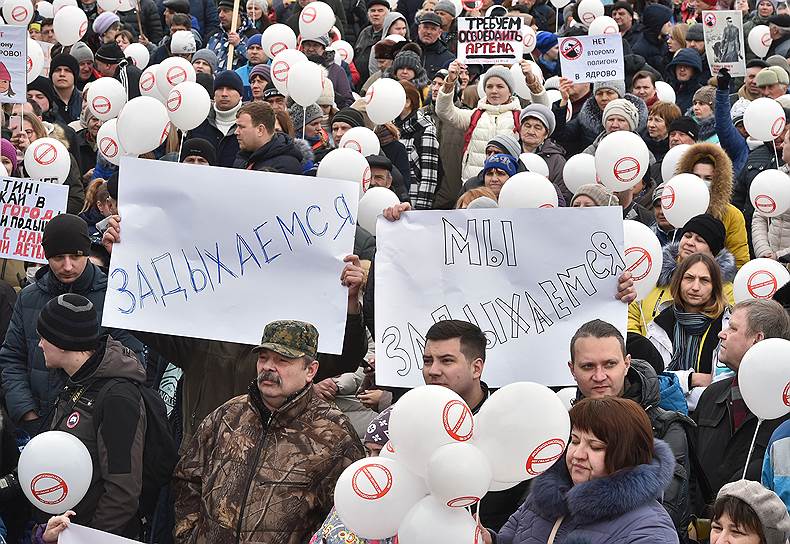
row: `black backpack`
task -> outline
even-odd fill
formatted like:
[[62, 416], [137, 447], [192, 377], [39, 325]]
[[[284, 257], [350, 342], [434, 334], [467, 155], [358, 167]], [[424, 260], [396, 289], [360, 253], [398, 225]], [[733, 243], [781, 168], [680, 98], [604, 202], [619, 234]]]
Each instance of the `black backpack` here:
[[157, 391], [142, 384], [121, 378], [111, 378], [102, 386], [97, 395], [95, 405], [101, 405], [104, 396], [111, 386], [124, 381], [135, 384], [140, 392], [146, 411], [146, 431], [144, 439], [142, 485], [142, 489], [139, 501], [138, 514], [142, 520], [150, 520], [156, 507], [160, 494], [161, 489], [169, 483], [178, 459], [178, 448], [172, 434], [168, 421], [165, 404]]

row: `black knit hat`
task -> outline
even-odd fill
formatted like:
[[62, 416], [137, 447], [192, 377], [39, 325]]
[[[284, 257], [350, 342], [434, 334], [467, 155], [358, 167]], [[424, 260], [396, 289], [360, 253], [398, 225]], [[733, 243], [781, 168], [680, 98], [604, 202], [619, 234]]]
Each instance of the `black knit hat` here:
[[27, 91], [39, 91], [47, 97], [50, 105], [50, 109], [54, 107], [55, 103], [55, 93], [53, 85], [50, 79], [43, 76], [39, 76], [27, 85]]
[[673, 132], [678, 131], [688, 135], [695, 140], [697, 140], [699, 132], [699, 126], [691, 117], [683, 116], [671, 122], [668, 128], [669, 135]]
[[201, 138], [190, 138], [184, 142], [179, 162], [183, 162], [186, 157], [193, 156], [199, 156], [203, 158], [212, 166], [216, 166], [217, 160], [216, 155], [216, 151], [209, 141]]
[[708, 245], [712, 254], [715, 256], [724, 248], [725, 244], [726, 231], [723, 222], [709, 214], [701, 214], [690, 219], [683, 228], [683, 234], [690, 232], [697, 234], [703, 238]]
[[99, 343], [99, 324], [97, 314], [92, 302], [83, 296], [71, 293], [66, 293], [50, 300], [44, 307], [39, 315], [37, 325], [37, 333], [44, 339], [55, 346], [66, 351], [79, 352], [96, 350]]
[[214, 92], [223, 87], [230, 88], [237, 91], [240, 95], [244, 95], [244, 88], [242, 80], [238, 74], [231, 70], [224, 70], [215, 76], [213, 88]]
[[123, 52], [119, 46], [114, 42], [112, 43], [104, 44], [95, 52], [95, 60], [103, 62], [107, 64], [119, 64], [125, 57]]
[[77, 60], [69, 54], [65, 54], [61, 53], [51, 58], [49, 73], [53, 74], [58, 67], [62, 66], [67, 68], [74, 75], [75, 79], [79, 73], [79, 65]]
[[343, 109], [336, 113], [332, 119], [332, 123], [341, 122], [345, 123], [352, 127], [360, 127], [364, 126], [364, 118], [360, 112], [352, 108], [348, 107]]
[[49, 221], [44, 230], [41, 244], [47, 259], [60, 255], [72, 255], [85, 256], [89, 255], [91, 242], [88, 233], [88, 225], [82, 218], [71, 214], [60, 214]]
[[630, 2], [621, 0], [622, 1], [615, 2], [612, 8], [612, 12], [619, 9], [624, 9], [629, 12], [632, 17], [634, 15], [634, 11], [633, 7]]

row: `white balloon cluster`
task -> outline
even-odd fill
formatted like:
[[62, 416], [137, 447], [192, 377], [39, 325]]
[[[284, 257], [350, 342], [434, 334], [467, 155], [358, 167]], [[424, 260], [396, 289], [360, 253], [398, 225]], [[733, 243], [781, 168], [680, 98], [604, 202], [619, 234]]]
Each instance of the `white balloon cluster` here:
[[571, 429], [566, 404], [553, 392], [544, 386], [529, 382], [519, 382], [505, 386], [492, 395], [475, 416], [461, 397], [448, 388], [428, 385], [408, 391], [393, 407], [389, 422], [389, 442], [384, 448], [380, 457], [360, 460], [349, 466], [338, 479], [334, 495], [337, 512], [344, 524], [359, 537], [370, 539], [385, 539], [397, 534], [400, 544], [424, 544], [442, 542], [476, 542], [477, 524], [465, 508], [477, 503], [490, 491], [507, 489], [546, 471], [563, 456]]

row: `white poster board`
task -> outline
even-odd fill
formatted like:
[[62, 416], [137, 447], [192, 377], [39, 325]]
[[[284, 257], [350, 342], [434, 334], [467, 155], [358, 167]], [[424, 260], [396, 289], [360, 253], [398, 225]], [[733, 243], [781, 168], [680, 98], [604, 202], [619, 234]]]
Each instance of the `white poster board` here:
[[264, 326], [272, 320], [291, 319], [307, 321], [318, 327], [320, 352], [341, 354], [347, 313], [347, 288], [340, 283], [344, 257], [353, 252], [359, 184], [345, 181], [138, 159], [122, 158], [120, 167], [119, 188], [119, 211], [122, 218], [122, 242], [114, 246], [103, 315], [103, 326], [251, 344], [259, 344]]
[[[17, 103], [24, 104], [27, 100], [26, 94], [27, 82], [27, 26], [0, 25], [0, 103]], [[24, 15], [22, 20], [28, 17], [27, 6], [16, 6], [12, 13], [17, 11], [19, 16]]]
[[746, 74], [742, 15], [741, 11], [703, 11], [703, 29], [706, 55], [712, 74], [716, 75], [721, 68], [727, 68], [733, 77], [742, 77]]
[[79, 525], [75, 523], [70, 523], [68, 527], [59, 535], [58, 544], [139, 544], [139, 541], [132, 540], [91, 528]]
[[623, 57], [622, 37], [618, 34], [606, 34], [593, 36], [579, 36], [560, 38], [559, 45], [561, 72], [562, 76], [576, 83], [618, 80], [625, 80], [625, 69]]
[[627, 306], [615, 298], [619, 276], [625, 269], [623, 258], [623, 222], [620, 207], [545, 209], [489, 209], [406, 212], [397, 223], [379, 218], [375, 269], [376, 381], [378, 385], [409, 387], [423, 385], [422, 360], [425, 333], [437, 320], [456, 319], [474, 322], [486, 333], [488, 342], [483, 381], [495, 388], [517, 381], [532, 381], [548, 385], [569, 385], [574, 383], [568, 369], [569, 341], [581, 324], [596, 318], [604, 319], [626, 333]]
[[49, 220], [66, 210], [68, 191], [68, 186], [43, 182], [37, 180], [2, 177], [0, 181], [0, 258], [5, 258], [47, 264], [41, 244], [44, 229]]
[[457, 50], [458, 60], [463, 63], [474, 64], [511, 64], [520, 62], [523, 57], [524, 43], [523, 29], [526, 25], [522, 17], [461, 17], [457, 19], [458, 30], [457, 37], [458, 45]]

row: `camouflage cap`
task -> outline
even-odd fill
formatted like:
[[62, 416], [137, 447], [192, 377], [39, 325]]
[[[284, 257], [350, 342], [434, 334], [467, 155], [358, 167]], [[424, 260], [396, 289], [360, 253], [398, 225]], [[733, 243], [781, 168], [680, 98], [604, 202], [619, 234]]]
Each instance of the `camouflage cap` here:
[[297, 358], [307, 356], [314, 358], [317, 354], [318, 336], [318, 330], [311, 324], [306, 322], [293, 320], [279, 320], [267, 324], [263, 332], [261, 344], [252, 350], [256, 352], [262, 349], [268, 349], [288, 358]]

